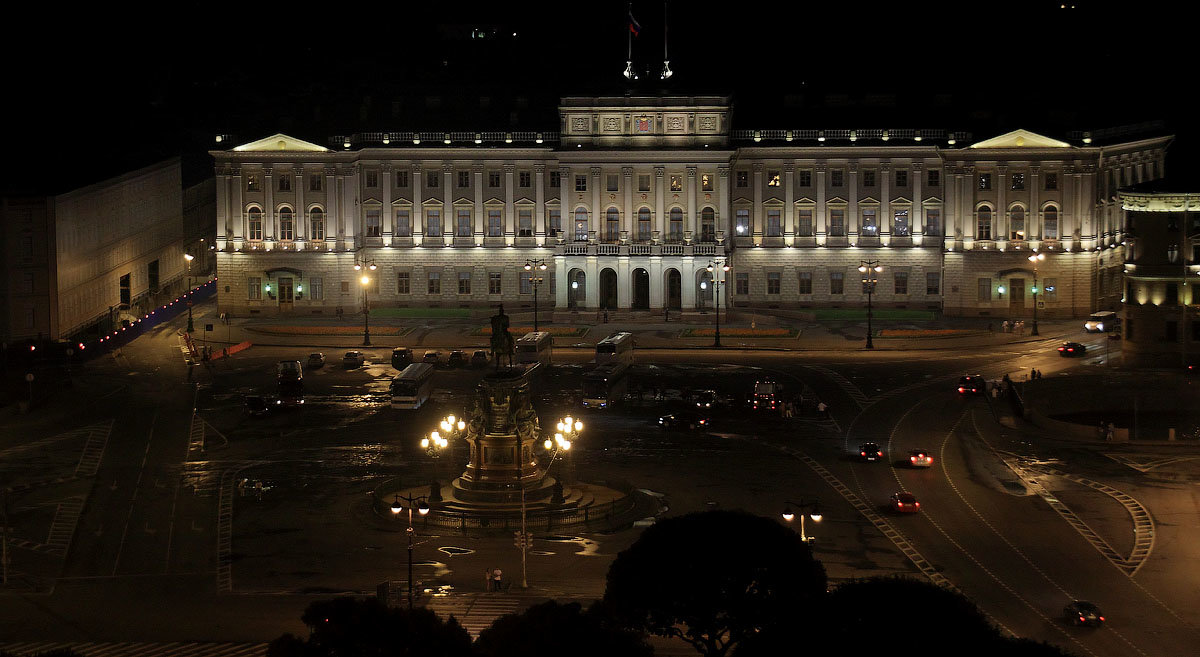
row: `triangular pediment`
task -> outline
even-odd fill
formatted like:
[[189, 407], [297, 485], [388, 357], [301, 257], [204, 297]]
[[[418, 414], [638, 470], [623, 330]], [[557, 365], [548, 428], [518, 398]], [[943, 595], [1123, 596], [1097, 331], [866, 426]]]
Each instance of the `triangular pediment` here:
[[395, 199], [391, 203], [393, 207], [398, 206], [402, 206], [411, 205], [412, 203], [411, 199], [402, 196]]
[[1019, 129], [970, 145], [974, 149], [999, 148], [1070, 148], [1070, 144], [1025, 130]]
[[473, 200], [469, 198], [465, 197], [460, 197], [453, 202], [454, 205], [473, 205]]
[[530, 205], [534, 204], [534, 200], [527, 197], [520, 197], [515, 200], [514, 204], [526, 205]]
[[763, 205], [778, 206], [782, 206], [783, 202], [780, 198], [776, 197], [770, 197], [763, 200]]
[[368, 205], [381, 206], [382, 204], [380, 200], [376, 198], [372, 197], [367, 198], [362, 200], [362, 205]]
[[443, 205], [442, 199], [436, 198], [430, 198], [423, 201], [422, 204], [423, 207], [432, 206], [439, 206]]
[[942, 198], [934, 196], [926, 198], [923, 202], [923, 204], [940, 204], [944, 202]]
[[285, 152], [289, 151], [300, 152], [331, 152], [327, 148], [279, 133], [277, 133], [269, 137], [235, 147], [231, 150], [238, 152]]
[[909, 199], [901, 196], [895, 198], [890, 202], [893, 204], [910, 204], [913, 202]]
[[868, 196], [863, 198], [859, 202], [859, 204], [873, 205], [877, 205], [881, 202], [879, 200], [873, 197]]
[[816, 201], [808, 197], [801, 197], [793, 202], [796, 204], [815, 204]]
[[505, 201], [502, 198], [493, 197], [486, 200], [484, 202], [485, 205], [503, 205]]
[[844, 205], [848, 203], [847, 200], [839, 196], [834, 196], [826, 201], [827, 204], [840, 204]]

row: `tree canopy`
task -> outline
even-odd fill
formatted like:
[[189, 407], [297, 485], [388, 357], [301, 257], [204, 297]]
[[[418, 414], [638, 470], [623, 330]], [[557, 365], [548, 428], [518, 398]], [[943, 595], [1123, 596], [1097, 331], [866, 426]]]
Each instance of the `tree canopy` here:
[[504, 616], [496, 620], [491, 627], [481, 633], [475, 644], [475, 653], [480, 657], [560, 657], [567, 654], [576, 657], [609, 657], [615, 655], [626, 657], [650, 657], [654, 652], [646, 642], [643, 634], [626, 629], [612, 622], [602, 604], [597, 603], [584, 612], [579, 603], [561, 604], [553, 600], [529, 608], [523, 613]]
[[814, 616], [826, 595], [826, 576], [822, 565], [814, 559], [810, 549], [793, 530], [771, 519], [737, 511], [716, 510], [665, 519], [645, 530], [632, 546], [618, 555], [609, 569], [604, 603], [629, 629], [685, 640], [705, 656], [722, 657], [742, 641], [775, 628], [793, 628], [797, 621]]
[[353, 655], [357, 657], [468, 657], [471, 653], [471, 638], [452, 616], [444, 622], [434, 611], [422, 608], [410, 610], [389, 608], [374, 598], [362, 599], [342, 597], [334, 599], [312, 602], [301, 617], [312, 632], [306, 640], [287, 633], [270, 643], [267, 657], [328, 657]]

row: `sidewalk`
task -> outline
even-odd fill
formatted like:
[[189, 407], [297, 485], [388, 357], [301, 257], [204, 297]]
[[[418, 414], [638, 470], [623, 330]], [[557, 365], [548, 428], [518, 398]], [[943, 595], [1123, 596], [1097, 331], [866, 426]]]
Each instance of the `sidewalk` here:
[[[235, 318], [228, 324], [221, 323], [212, 304], [206, 304], [197, 314], [196, 327], [201, 330], [204, 323], [214, 323], [214, 331], [206, 337], [215, 349], [248, 341], [258, 346], [278, 346], [323, 349], [350, 349], [363, 346], [362, 314], [341, 317], [269, 317]], [[877, 320], [873, 321], [875, 351], [990, 348], [1004, 345], [1078, 337], [1080, 323], [1076, 319], [1039, 322], [1041, 335], [989, 332], [987, 318], [950, 318], [923, 322]], [[724, 315], [719, 327], [723, 349], [759, 349], [789, 351], [861, 351], [865, 349], [866, 321], [815, 322], [746, 312], [737, 320], [728, 323]], [[615, 331], [635, 332], [639, 349], [690, 349], [711, 348], [714, 342], [715, 314], [692, 314], [667, 322], [659, 315], [596, 321], [594, 312], [575, 313], [557, 313], [557, 318], [572, 322], [549, 322], [545, 316], [538, 326], [581, 329], [579, 336], [560, 336], [555, 339], [556, 347], [592, 348], [594, 344]], [[381, 318], [370, 318], [371, 347], [407, 346], [417, 348], [488, 349], [490, 337], [478, 331], [487, 325], [486, 319], [425, 317]], [[519, 331], [532, 327], [532, 312], [510, 313], [511, 325]], [[202, 342], [200, 330], [193, 337]]]

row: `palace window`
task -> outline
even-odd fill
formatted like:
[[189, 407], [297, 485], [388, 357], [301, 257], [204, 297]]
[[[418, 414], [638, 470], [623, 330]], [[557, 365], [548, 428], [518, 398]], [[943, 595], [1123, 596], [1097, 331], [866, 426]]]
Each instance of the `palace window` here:
[[313, 208], [310, 214], [310, 232], [309, 230], [310, 239], [314, 241], [323, 241], [325, 238], [325, 216], [322, 208]]
[[807, 169], [796, 171], [797, 175], [797, 185], [800, 187], [812, 187], [812, 171]]
[[460, 188], [466, 188], [470, 186], [470, 171], [457, 171], [457, 186]]
[[365, 174], [365, 186], [368, 188], [374, 188], [378, 187], [378, 173], [375, 171], [367, 171]]
[[976, 239], [983, 240], [992, 240], [992, 210], [990, 206], [983, 205], [977, 211], [977, 226]]
[[406, 188], [410, 186], [409, 170], [399, 170], [395, 172], [395, 186], [399, 188]]
[[925, 235], [940, 236], [942, 232], [940, 213], [941, 214], [940, 208], [926, 208], [925, 227]]
[[778, 209], [769, 209], [767, 212], [767, 231], [766, 235], [769, 237], [778, 237], [782, 236], [781, 216], [781, 211]]
[[308, 289], [310, 300], [315, 301], [319, 301], [323, 300], [323, 279], [320, 277], [310, 277], [309, 282]]
[[803, 237], [811, 237], [813, 234], [813, 210], [810, 208], [801, 208], [797, 211], [796, 220], [796, 235]]
[[247, 174], [246, 179], [246, 191], [251, 192], [256, 192], [261, 191], [259, 175], [257, 174]]
[[678, 175], [670, 175], [670, 191], [675, 192], [682, 191], [683, 188], [682, 183], [682, 177]]
[[281, 174], [278, 179], [279, 191], [291, 191], [291, 183], [292, 179], [290, 175], [286, 174]]
[[981, 191], [990, 191], [992, 188], [992, 173], [980, 173], [978, 179], [978, 189]]
[[280, 216], [279, 239], [285, 241], [292, 241], [294, 238], [294, 215], [292, 209], [284, 207], [280, 211]]
[[715, 242], [715, 212], [713, 208], [709, 207], [704, 207], [701, 212], [701, 229], [700, 242], [705, 243], [710, 243]]
[[1058, 176], [1057, 172], [1046, 172], [1044, 179], [1044, 189], [1047, 191], [1054, 191], [1058, 189]]
[[941, 171], [937, 169], [930, 169], [927, 173], [927, 186], [932, 187], [940, 187], [940, 175]]
[[460, 208], [457, 210], [456, 237], [470, 237], [472, 234], [472, 212], [470, 209]]
[[313, 174], [309, 176], [309, 191], [322, 191], [322, 178], [321, 174]]
[[583, 191], [587, 191], [587, 175], [575, 175], [575, 191], [579, 192]]
[[1059, 239], [1058, 210], [1055, 206], [1047, 206], [1043, 212], [1043, 230], [1042, 237], [1048, 240]]
[[458, 295], [467, 295], [471, 294], [471, 273], [467, 271], [460, 271], [458, 274]]
[[861, 232], [863, 236], [872, 237], [878, 236], [879, 230], [877, 219], [877, 208], [862, 208], [861, 225]]
[[561, 185], [561, 173], [558, 171], [551, 171], [549, 175], [551, 188], [559, 188]]
[[749, 187], [749, 175], [747, 171], [742, 170], [736, 172], [736, 186], [740, 188]]
[[491, 188], [499, 188], [501, 185], [501, 172], [497, 171], [488, 171], [488, 186]]
[[936, 272], [926, 272], [926, 295], [933, 296], [940, 294], [940, 275]]
[[651, 176], [648, 174], [639, 174], [638, 179], [638, 192], [650, 192], [650, 184]]
[[843, 186], [844, 182], [844, 171], [841, 169], [835, 169], [830, 172], [831, 186], [839, 188]]
[[735, 294], [740, 295], [749, 295], [749, 273], [736, 273], [735, 278]]
[[518, 209], [518, 236], [523, 237], [533, 237], [533, 230], [532, 209], [526, 208]]
[[781, 276], [780, 272], [767, 272], [767, 295], [780, 295], [781, 280]]
[[644, 207], [639, 209], [638, 216], [637, 239], [642, 242], [650, 240], [651, 236], [651, 212], [649, 208]]
[[1010, 212], [1010, 231], [1009, 240], [1024, 240], [1027, 238], [1025, 209], [1020, 206], [1014, 206]]
[[844, 272], [830, 272], [829, 277], [831, 295], [842, 295], [844, 292]]
[[562, 233], [561, 220], [561, 214], [559, 209], [551, 209], [549, 212], [549, 225], [550, 223], [549, 231], [551, 236], [556, 236]]
[[829, 210], [829, 220], [828, 235], [834, 237], [846, 237], [846, 231], [845, 208], [834, 208]]
[[683, 212], [681, 208], [675, 207], [670, 210], [669, 219], [669, 233], [668, 240], [672, 242], [678, 242], [682, 241], [683, 235]]
[[977, 278], [977, 301], [992, 301], [992, 287], [990, 278]]
[[777, 187], [781, 186], [781, 176], [779, 170], [772, 170], [768, 171], [767, 178], [767, 183], [768, 187]]
[[411, 276], [410, 272], [397, 272], [397, 293], [401, 295], [407, 295], [411, 293]]
[[531, 187], [531, 173], [528, 171], [522, 171], [518, 173], [518, 179], [519, 187], [523, 188], [527, 188]]
[[366, 210], [366, 224], [365, 237], [380, 237], [381, 233], [380, 222], [380, 208], [370, 208]]
[[615, 208], [610, 208], [606, 211], [605, 222], [604, 242], [615, 243], [619, 240], [620, 224], [619, 211]]
[[606, 174], [606, 191], [614, 192], [618, 191], [619, 179], [619, 174]]
[[532, 294], [533, 290], [533, 272], [518, 271], [519, 281], [519, 294], [526, 295]]
[[263, 238], [263, 230], [262, 213], [261, 209], [255, 207], [248, 210], [248, 230], [247, 239], [251, 241], [261, 241]]
[[713, 178], [712, 174], [706, 173], [701, 175], [701, 187], [702, 191], [709, 192], [714, 191]]
[[262, 288], [261, 277], [247, 277], [247, 284], [248, 300], [262, 300]]
[[893, 272], [894, 282], [894, 295], [908, 295], [908, 272], [901, 271], [897, 271]]
[[439, 173], [436, 171], [429, 171], [426, 175], [426, 186], [430, 188], [439, 188]]
[[426, 211], [426, 226], [425, 235], [432, 237], [440, 237], [442, 233], [442, 225], [441, 221], [440, 210], [436, 209], [431, 209]]
[[502, 272], [490, 272], [489, 275], [488, 291], [489, 295], [498, 295], [502, 294]]
[[812, 295], [812, 271], [800, 271], [798, 274], [798, 294], [805, 295]]
[[737, 209], [735, 212], [735, 234], [740, 237], [749, 236], [750, 232], [750, 213], [749, 209]]
[[440, 272], [433, 271], [435, 272], [428, 272], [427, 277], [427, 294], [432, 295], [441, 295], [441, 279]]
[[499, 237], [503, 236], [503, 227], [501, 210], [497, 208], [492, 208], [487, 210], [488, 225], [487, 232], [487, 237]]
[[579, 208], [575, 211], [574, 224], [574, 241], [579, 242], [584, 242], [588, 241], [589, 223], [587, 210], [583, 208]]
[[898, 169], [894, 171], [895, 177], [895, 185], [899, 188], [908, 186], [908, 170], [904, 169]]
[[895, 209], [893, 212], [893, 221], [892, 232], [894, 236], [905, 237], [910, 236], [910, 231], [911, 227], [909, 209]]
[[1025, 173], [1013, 173], [1011, 177], [1011, 190], [1025, 190]]
[[863, 187], [873, 187], [877, 186], [876, 173], [874, 169], [864, 169], [862, 172]]
[[397, 237], [411, 237], [412, 233], [412, 227], [410, 211], [406, 209], [397, 209], [395, 213], [394, 232]]

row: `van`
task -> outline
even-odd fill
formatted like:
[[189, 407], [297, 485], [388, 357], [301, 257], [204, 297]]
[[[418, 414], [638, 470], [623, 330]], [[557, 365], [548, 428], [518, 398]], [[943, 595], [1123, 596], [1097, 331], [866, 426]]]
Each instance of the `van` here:
[[294, 360], [289, 361], [279, 361], [277, 365], [277, 380], [281, 382], [286, 381], [300, 381], [303, 377], [301, 362]]
[[1091, 314], [1085, 323], [1084, 328], [1086, 333], [1103, 332], [1114, 332], [1118, 331], [1120, 324], [1120, 319], [1116, 312], [1110, 311], [1102, 311]]
[[397, 370], [401, 371], [409, 365], [413, 364], [413, 355], [412, 350], [406, 347], [397, 347], [393, 349], [391, 357], [391, 367]]

